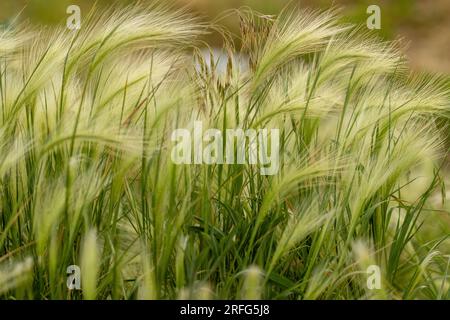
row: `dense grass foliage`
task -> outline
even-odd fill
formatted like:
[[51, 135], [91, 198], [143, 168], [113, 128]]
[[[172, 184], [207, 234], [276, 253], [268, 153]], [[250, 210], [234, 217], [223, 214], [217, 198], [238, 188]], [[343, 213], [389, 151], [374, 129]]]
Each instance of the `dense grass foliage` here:
[[[442, 136], [449, 129], [435, 121], [449, 115], [449, 89], [440, 78], [410, 74], [397, 44], [381, 42], [351, 25], [340, 25], [334, 11], [324, 13], [288, 10], [277, 17], [260, 16], [245, 10], [235, 13], [240, 16], [243, 48], [236, 49], [225, 39], [226, 68], [220, 69], [215, 56], [205, 59], [201, 38], [210, 28], [185, 13], [153, 6], [109, 10], [100, 16], [92, 12], [78, 32], [61, 29], [32, 30], [18, 24], [0, 32], [0, 298], [67, 299], [265, 298], [270, 299], [450, 298], [448, 235], [423, 222], [433, 211], [433, 198], [445, 199], [439, 161], [447, 152]], [[264, 177], [256, 164], [175, 165], [171, 159], [171, 133], [178, 128], [190, 128], [197, 119], [210, 128], [280, 129], [280, 168], [278, 174]], [[81, 266], [82, 291], [68, 291], [66, 284], [68, 265]], [[368, 290], [366, 267], [376, 264], [382, 271], [382, 287], [378, 290]]]

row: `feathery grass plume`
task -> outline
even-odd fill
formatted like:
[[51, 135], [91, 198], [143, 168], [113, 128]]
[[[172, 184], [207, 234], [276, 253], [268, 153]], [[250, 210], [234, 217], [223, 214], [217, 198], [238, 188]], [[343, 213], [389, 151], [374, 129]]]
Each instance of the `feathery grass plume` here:
[[19, 52], [22, 47], [26, 42], [30, 40], [31, 36], [31, 32], [26, 27], [15, 29], [16, 21], [13, 24], [7, 27], [0, 26], [0, 42], [2, 45], [0, 49], [0, 57], [3, 61], [7, 59], [9, 60], [15, 57]]
[[148, 251], [144, 249], [144, 252], [142, 256], [142, 262], [143, 276], [142, 283], [139, 289], [138, 298], [144, 300], [153, 300], [158, 298], [158, 288], [156, 282], [155, 273], [155, 269], [151, 261], [151, 256], [145, 252]]
[[375, 261], [374, 257], [375, 255], [363, 241], [355, 241], [352, 245], [353, 253], [355, 261], [357, 265], [357, 272], [361, 273], [361, 285], [367, 293], [367, 298], [372, 299], [386, 299], [386, 288], [388, 285], [384, 276], [383, 275], [384, 267], [379, 262]]
[[245, 300], [257, 300], [261, 299], [262, 295], [262, 281], [263, 275], [260, 269], [256, 266], [251, 266], [243, 272], [244, 279], [244, 283], [242, 289], [241, 298]]
[[0, 260], [0, 295], [5, 294], [13, 290], [19, 290], [23, 291], [24, 287], [30, 285], [33, 274], [33, 260], [30, 256], [21, 261], [8, 261], [8, 263]]
[[323, 13], [303, 11], [300, 15], [286, 9], [274, 23], [268, 35], [255, 71], [253, 79], [255, 85], [259, 85], [261, 81], [267, 79], [278, 68], [298, 57], [317, 52], [324, 48], [332, 38], [345, 31], [347, 27], [338, 24], [336, 13], [332, 11], [327, 11]]
[[84, 298], [88, 300], [92, 300], [96, 298], [97, 294], [98, 279], [98, 275], [100, 264], [100, 256], [97, 241], [97, 232], [93, 229], [88, 231], [84, 238], [82, 246], [81, 255], [81, 274], [83, 293]]
[[[256, 14], [245, 8], [237, 13], [241, 20], [242, 48], [236, 52], [225, 30], [225, 50], [202, 49], [200, 37], [210, 29], [190, 14], [161, 5], [136, 5], [88, 14], [78, 32], [55, 27], [31, 31], [21, 24], [0, 33], [0, 261], [21, 261], [19, 257], [32, 257], [33, 265], [22, 276], [33, 282], [27, 290], [13, 265], [0, 271], [0, 297], [51, 299], [167, 299], [171, 298], [218, 299], [298, 299], [449, 298], [447, 204], [436, 206], [436, 196], [445, 195], [440, 159], [449, 154], [443, 145], [441, 119], [449, 116], [450, 89], [442, 77], [410, 74], [399, 44], [383, 42], [354, 26], [341, 24], [335, 10], [320, 12], [287, 9], [279, 17]], [[195, 121], [201, 121], [204, 130], [215, 128], [225, 137], [227, 129], [278, 129], [279, 147], [279, 162], [279, 169], [273, 176], [261, 176], [261, 164], [224, 163], [177, 165], [171, 160], [173, 130], [181, 128], [192, 129]], [[375, 293], [367, 289], [360, 272], [369, 262], [383, 266], [383, 290]], [[81, 265], [82, 292], [68, 291], [65, 278], [68, 265]], [[442, 217], [440, 226], [426, 218], [437, 208]], [[245, 155], [249, 156], [250, 144], [246, 139]], [[218, 59], [225, 59], [227, 68], [221, 68]], [[224, 138], [223, 152], [231, 143]]]

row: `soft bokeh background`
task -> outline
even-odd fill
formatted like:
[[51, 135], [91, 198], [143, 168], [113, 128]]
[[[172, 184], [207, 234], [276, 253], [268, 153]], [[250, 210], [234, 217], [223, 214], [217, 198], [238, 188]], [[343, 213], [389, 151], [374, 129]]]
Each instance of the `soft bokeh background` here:
[[[346, 20], [364, 25], [367, 17], [366, 8], [372, 4], [380, 5], [382, 12], [382, 28], [378, 33], [383, 37], [389, 39], [403, 38], [408, 45], [407, 53], [413, 68], [424, 71], [445, 73], [450, 74], [450, 0], [300, 0], [169, 0], [164, 1], [179, 6], [187, 5], [206, 20], [212, 20], [224, 15], [225, 10], [247, 6], [266, 14], [275, 14], [288, 4], [291, 3], [306, 7], [323, 8], [328, 8], [333, 5], [342, 7]], [[34, 23], [55, 24], [64, 23], [66, 16], [66, 7], [74, 3], [82, 8], [82, 12], [87, 12], [94, 3], [98, 1], [99, 6], [138, 2], [134, 0], [122, 0], [116, 1], [104, 0], [0, 0], [0, 23], [8, 23], [20, 14], [20, 19], [29, 19]], [[233, 31], [237, 32], [238, 26], [237, 20], [232, 18], [223, 19], [219, 21]], [[220, 40], [213, 35], [207, 40], [214, 45]]]

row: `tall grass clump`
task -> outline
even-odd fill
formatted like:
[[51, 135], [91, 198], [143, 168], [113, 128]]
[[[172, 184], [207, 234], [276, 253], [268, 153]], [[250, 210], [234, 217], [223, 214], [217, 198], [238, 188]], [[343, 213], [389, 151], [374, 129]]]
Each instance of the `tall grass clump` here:
[[[450, 92], [441, 78], [410, 73], [398, 43], [384, 43], [352, 25], [341, 25], [335, 11], [320, 12], [287, 10], [276, 17], [260, 15], [245, 9], [238, 11], [241, 27], [242, 48], [225, 41], [226, 67], [223, 71], [213, 53], [206, 60], [201, 38], [210, 28], [191, 15], [161, 6], [144, 7], [140, 5], [90, 14], [76, 33], [64, 28], [34, 29], [18, 24], [0, 32], [0, 297], [8, 299], [219, 299], [372, 299], [450, 298], [448, 232], [423, 232], [433, 227], [425, 218], [436, 211], [431, 198], [442, 194], [441, 159], [448, 153], [443, 144], [444, 129], [435, 121], [449, 116]], [[257, 164], [175, 165], [171, 159], [171, 133], [178, 128], [191, 128], [195, 121], [202, 121], [206, 128], [280, 129], [280, 167], [276, 175], [262, 176]], [[82, 290], [68, 290], [66, 269], [71, 265], [80, 265]], [[373, 264], [381, 269], [381, 287], [371, 291], [366, 284], [366, 269]], [[449, 212], [439, 211], [440, 217], [448, 217]]]

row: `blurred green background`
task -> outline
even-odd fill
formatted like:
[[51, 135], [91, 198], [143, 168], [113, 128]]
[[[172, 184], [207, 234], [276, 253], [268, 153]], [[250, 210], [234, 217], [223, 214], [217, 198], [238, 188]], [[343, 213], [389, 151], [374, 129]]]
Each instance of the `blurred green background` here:
[[[167, 3], [172, 3], [177, 6], [187, 6], [206, 20], [213, 20], [222, 15], [228, 9], [237, 8], [247, 6], [266, 14], [275, 14], [289, 3], [296, 4], [304, 7], [327, 8], [333, 5], [342, 7], [345, 20], [356, 23], [365, 24], [368, 16], [366, 9], [370, 4], [380, 5], [382, 18], [382, 28], [376, 33], [387, 39], [403, 38], [408, 45], [407, 54], [413, 68], [424, 71], [450, 73], [450, 0], [307, 0], [296, 0], [292, 1], [284, 0], [166, 0]], [[137, 0], [121, 0], [117, 1], [101, 0], [0, 0], [0, 23], [7, 24], [17, 17], [22, 20], [28, 20], [36, 24], [54, 24], [65, 23], [67, 15], [66, 8], [71, 4], [79, 5], [85, 14], [97, 2], [99, 7], [103, 6], [133, 3]], [[237, 33], [238, 25], [236, 18], [221, 19], [220, 23]], [[213, 35], [207, 39], [211, 44], [218, 44], [219, 39]]]

